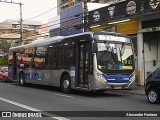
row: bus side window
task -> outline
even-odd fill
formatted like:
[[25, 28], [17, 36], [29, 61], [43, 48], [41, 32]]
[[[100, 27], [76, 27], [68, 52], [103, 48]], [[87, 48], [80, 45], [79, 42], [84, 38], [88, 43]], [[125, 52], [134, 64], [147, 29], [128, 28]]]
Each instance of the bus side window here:
[[61, 69], [62, 67], [62, 60], [63, 50], [61, 46], [61, 44], [55, 44], [54, 52], [54, 56], [53, 61], [54, 59], [53, 63], [54, 65], [53, 64], [54, 69]]
[[19, 67], [22, 68], [20, 67], [29, 68], [29, 66], [30, 66], [34, 51], [34, 48], [25, 48], [27, 49], [22, 49], [18, 52], [20, 53], [17, 53], [17, 61], [18, 67]]
[[75, 66], [74, 63], [74, 57], [75, 59], [74, 54], [74, 45], [70, 44], [64, 44], [63, 49], [63, 66], [68, 69], [71, 67]]
[[33, 62], [33, 64], [32, 64], [34, 68], [45, 68], [46, 64], [46, 54], [47, 50], [46, 47], [37, 47]]
[[54, 45], [49, 45], [47, 48], [46, 61], [46, 68], [50, 69], [53, 68], [53, 64], [54, 54], [53, 50], [54, 52]]

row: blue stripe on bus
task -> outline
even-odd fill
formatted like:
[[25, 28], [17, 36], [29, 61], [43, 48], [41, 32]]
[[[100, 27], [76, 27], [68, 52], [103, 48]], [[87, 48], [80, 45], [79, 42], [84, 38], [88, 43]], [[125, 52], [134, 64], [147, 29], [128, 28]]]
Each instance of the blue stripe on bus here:
[[102, 74], [106, 79], [107, 82], [112, 83], [125, 83], [129, 82], [129, 78], [130, 79], [129, 75], [111, 75], [107, 76], [106, 74]]

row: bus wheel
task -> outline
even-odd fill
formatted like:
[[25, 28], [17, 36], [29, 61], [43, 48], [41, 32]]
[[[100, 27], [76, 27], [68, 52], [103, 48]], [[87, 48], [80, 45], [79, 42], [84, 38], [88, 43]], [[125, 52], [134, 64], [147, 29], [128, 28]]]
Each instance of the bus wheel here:
[[25, 86], [25, 78], [23, 73], [21, 73], [19, 77], [19, 82], [21, 86]]
[[70, 77], [68, 75], [64, 75], [62, 78], [61, 86], [62, 90], [62, 92], [66, 93], [70, 93], [71, 91], [71, 86]]

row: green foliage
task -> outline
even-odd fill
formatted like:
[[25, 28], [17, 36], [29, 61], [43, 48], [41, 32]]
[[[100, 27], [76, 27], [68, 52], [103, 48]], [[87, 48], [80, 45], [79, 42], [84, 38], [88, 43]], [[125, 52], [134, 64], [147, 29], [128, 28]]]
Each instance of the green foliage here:
[[7, 58], [0, 58], [0, 66], [4, 65], [8, 65], [8, 61]]

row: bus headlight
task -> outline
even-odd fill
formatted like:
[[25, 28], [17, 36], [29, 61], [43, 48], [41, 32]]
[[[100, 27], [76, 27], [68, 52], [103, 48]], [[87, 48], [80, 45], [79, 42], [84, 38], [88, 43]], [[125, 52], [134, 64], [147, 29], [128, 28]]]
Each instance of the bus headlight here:
[[99, 72], [95, 72], [95, 77], [96, 79], [102, 81], [100, 82], [105, 82], [106, 84], [107, 81], [105, 77], [100, 73]]

